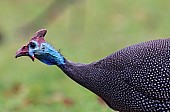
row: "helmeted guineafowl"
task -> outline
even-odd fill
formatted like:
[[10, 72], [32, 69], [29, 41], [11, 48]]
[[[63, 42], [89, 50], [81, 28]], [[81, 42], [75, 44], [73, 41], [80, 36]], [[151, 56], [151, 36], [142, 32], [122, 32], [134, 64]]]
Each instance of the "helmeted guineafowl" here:
[[120, 50], [96, 62], [93, 62], [89, 64], [85, 64], [75, 63], [70, 61], [63, 57], [61, 53], [56, 50], [49, 44], [43, 39], [47, 31], [46, 29], [42, 29], [35, 33], [29, 43], [17, 51], [16, 57], [25, 56], [29, 56], [33, 60], [36, 58], [46, 64], [51, 65], [57, 65], [65, 74], [78, 83], [96, 94], [102, 98], [112, 109], [117, 110], [123, 112], [156, 111], [170, 111], [170, 39], [162, 39], [145, 42], [130, 46], [126, 48]]

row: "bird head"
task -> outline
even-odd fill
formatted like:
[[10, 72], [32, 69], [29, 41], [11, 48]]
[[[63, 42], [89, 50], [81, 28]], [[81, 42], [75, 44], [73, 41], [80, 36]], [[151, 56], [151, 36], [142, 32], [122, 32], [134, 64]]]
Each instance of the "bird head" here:
[[47, 31], [46, 29], [42, 29], [38, 31], [37, 31], [33, 37], [31, 39], [27, 45], [25, 45], [19, 49], [16, 53], [16, 56], [15, 57], [28, 56], [32, 59], [33, 62], [35, 59], [36, 58], [41, 61], [45, 63], [45, 64], [52, 65], [56, 64], [59, 65], [64, 63], [64, 59], [62, 55], [57, 51], [49, 44], [44, 40], [44, 36], [46, 35]]

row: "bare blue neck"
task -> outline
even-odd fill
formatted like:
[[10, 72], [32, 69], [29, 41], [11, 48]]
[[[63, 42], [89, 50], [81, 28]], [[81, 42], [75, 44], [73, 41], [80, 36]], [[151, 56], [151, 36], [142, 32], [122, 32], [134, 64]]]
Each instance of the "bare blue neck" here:
[[42, 62], [48, 65], [55, 65], [60, 66], [65, 64], [65, 59], [61, 53], [53, 48], [50, 44], [46, 43], [42, 44], [43, 47], [45, 47], [47, 48], [39, 52], [40, 53], [44, 55], [37, 55], [36, 57]]

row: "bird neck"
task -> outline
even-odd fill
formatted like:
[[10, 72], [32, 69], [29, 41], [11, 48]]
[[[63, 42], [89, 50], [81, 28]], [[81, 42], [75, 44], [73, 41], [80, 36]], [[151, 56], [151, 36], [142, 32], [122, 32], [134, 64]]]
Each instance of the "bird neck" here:
[[61, 66], [65, 64], [65, 59], [61, 53], [53, 48], [50, 44], [46, 43], [45, 43], [43, 47], [47, 47], [46, 48], [43, 52], [43, 50], [38, 52], [42, 52], [44, 54], [42, 55], [35, 54], [36, 58], [40, 60], [42, 62], [48, 65], [54, 65]]
[[[66, 75], [79, 84], [91, 91], [102, 98], [109, 106], [110, 96], [107, 94], [105, 94], [105, 91], [109, 92], [107, 93], [111, 92], [111, 89], [104, 90], [106, 89], [102, 87], [105, 87], [105, 83], [102, 83], [105, 81], [103, 77], [107, 77], [103, 75], [107, 75], [105, 74], [100, 73], [105, 71], [101, 71], [103, 70], [99, 68], [95, 68], [95, 62], [93, 63], [88, 64], [76, 63], [70, 61], [66, 59], [65, 60], [65, 64], [58, 66]], [[93, 68], [95, 69], [92, 69]]]
[[76, 63], [75, 63], [66, 59], [67, 58], [64, 58], [65, 62], [65, 64], [59, 65], [57, 65], [65, 74], [75, 81], [79, 83], [79, 78], [82, 77], [80, 73], [79, 74], [80, 70], [78, 69], [82, 67], [86, 64]]
[[102, 74], [98, 74], [96, 77], [95, 72], [94, 74], [92, 70], [91, 72], [91, 68], [93, 67], [93, 64], [89, 64], [75, 63], [65, 59], [65, 64], [61, 66], [59, 66], [60, 68], [66, 75], [79, 84], [93, 92], [99, 96], [103, 97], [102, 96], [102, 94], [101, 88], [102, 86], [100, 82], [101, 82], [101, 80], [100, 75]]
[[66, 75], [79, 84], [95, 93], [100, 96], [102, 96], [99, 94], [102, 94], [101, 87], [102, 89], [101, 77], [103, 77], [101, 73], [98, 73], [102, 71], [101, 70], [95, 69], [92, 70], [91, 68], [95, 68], [94, 65], [94, 63], [89, 64], [77, 63], [72, 62], [63, 57], [61, 53], [52, 48], [50, 52], [50, 55], [46, 56], [46, 58], [45, 63], [51, 65], [57, 65]]
[[57, 51], [54, 51], [51, 53], [53, 58], [53, 62], [58, 66], [61, 66], [65, 64], [65, 59], [61, 53]]

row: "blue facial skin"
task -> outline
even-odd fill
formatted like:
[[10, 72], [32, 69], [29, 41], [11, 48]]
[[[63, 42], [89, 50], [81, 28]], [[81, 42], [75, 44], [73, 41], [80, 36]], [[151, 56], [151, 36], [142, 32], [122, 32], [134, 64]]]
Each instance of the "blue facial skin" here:
[[50, 44], [46, 43], [42, 43], [39, 49], [34, 51], [34, 54], [37, 59], [44, 63], [48, 65], [59, 65], [57, 66], [63, 65], [65, 64], [65, 60], [61, 53], [55, 50]]

